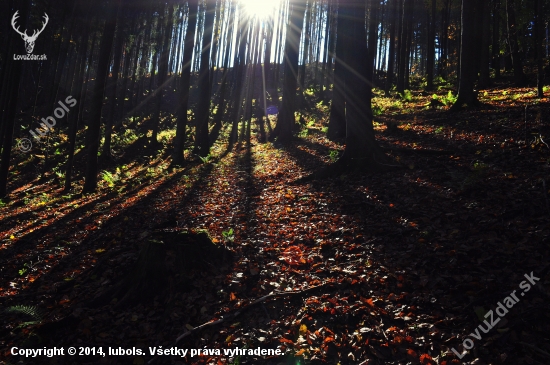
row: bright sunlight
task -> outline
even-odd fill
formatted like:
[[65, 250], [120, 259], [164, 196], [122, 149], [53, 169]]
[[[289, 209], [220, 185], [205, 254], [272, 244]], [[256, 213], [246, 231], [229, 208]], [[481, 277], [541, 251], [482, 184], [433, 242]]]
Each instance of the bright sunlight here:
[[273, 16], [275, 10], [280, 4], [282, 0], [240, 0], [244, 11], [248, 16], [263, 19]]

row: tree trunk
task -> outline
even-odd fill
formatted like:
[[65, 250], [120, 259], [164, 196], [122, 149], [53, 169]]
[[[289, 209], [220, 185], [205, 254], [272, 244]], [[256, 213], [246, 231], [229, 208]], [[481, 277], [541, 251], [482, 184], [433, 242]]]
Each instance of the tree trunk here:
[[[73, 164], [79, 115], [81, 109], [82, 109], [80, 104], [78, 109], [71, 114], [70, 113], [69, 126], [69, 145], [67, 153], [68, 154], [65, 171], [65, 186], [64, 190], [67, 192], [71, 190]], [[87, 62], [88, 58], [86, 56], [89, 38], [89, 32], [90, 26], [88, 25], [80, 41], [80, 49], [78, 53], [81, 55], [80, 67], [75, 87], [77, 91], [75, 98], [76, 101], [81, 104], [83, 103], [82, 97], [82, 92], [85, 82], [85, 67], [87, 63], [91, 63], [92, 54], [90, 54], [89, 62]]]
[[451, 0], [445, 0], [445, 6], [442, 11], [443, 12], [442, 21], [442, 31], [441, 54], [439, 70], [439, 75], [446, 78], [447, 76], [448, 65], [449, 45], [448, 33], [449, 23], [449, 14], [451, 7]]
[[295, 123], [295, 119], [294, 115], [296, 108], [296, 91], [298, 71], [298, 64], [300, 40], [304, 19], [305, 11], [305, 5], [304, 0], [290, 0], [290, 20], [288, 23], [286, 31], [286, 41], [283, 59], [284, 59], [283, 100], [282, 106], [274, 133], [278, 136], [278, 141], [283, 144], [290, 143], [292, 136], [292, 130]]
[[184, 45], [184, 50], [182, 64], [181, 87], [181, 91], [180, 103], [178, 107], [177, 116], [176, 135], [174, 139], [174, 147], [172, 161], [173, 165], [182, 165], [184, 161], [184, 148], [187, 124], [187, 115], [189, 100], [191, 69], [191, 65], [196, 28], [198, 8], [198, 0], [188, 0], [188, 24], [185, 36]]
[[106, 19], [103, 32], [97, 68], [97, 75], [94, 86], [94, 93], [91, 102], [91, 110], [90, 121], [86, 137], [87, 153], [87, 166], [85, 176], [85, 181], [83, 189], [83, 193], [89, 193], [94, 192], [97, 188], [97, 182], [98, 160], [97, 156], [99, 149], [99, 144], [101, 120], [101, 115], [106, 81], [116, 26], [117, 14], [123, 1], [119, 0], [117, 3], [111, 3], [107, 10]]
[[500, 79], [500, 10], [501, 0], [493, 0], [493, 26], [492, 49], [492, 67], [495, 72], [495, 79]]
[[303, 92], [306, 88], [305, 84], [306, 70], [306, 61], [311, 63], [309, 50], [309, 46], [311, 38], [311, 23], [313, 4], [311, 0], [304, 15], [306, 15], [305, 26], [306, 28], [304, 34], [303, 51], [303, 55], [302, 64], [299, 69], [300, 77], [300, 81], [299, 86], [300, 90], [300, 94], [302, 97]]
[[523, 71], [523, 64], [518, 42], [517, 35], [518, 30], [518, 26], [516, 22], [515, 11], [515, 5], [514, 0], [506, 0], [507, 23], [508, 31], [508, 41], [514, 72], [514, 83], [518, 86], [522, 86], [525, 80], [525, 75]]
[[[11, 66], [11, 72], [6, 74], [7, 83], [5, 88], [7, 97], [4, 99], [5, 104], [0, 106], [5, 108], [2, 116], [5, 121], [3, 124], [3, 140], [0, 140], [2, 143], [2, 149], [0, 167], [0, 198], [7, 196], [7, 187], [10, 163], [16, 112], [17, 108], [20, 82], [23, 62], [19, 61], [12, 62], [11, 60], [6, 63]], [[26, 22], [30, 7], [30, 1], [26, 0], [21, 3], [20, 22], [20, 26], [26, 29]], [[14, 54], [17, 41], [16, 36], [12, 34], [10, 37], [9, 51], [13, 51], [8, 54]]]
[[333, 97], [331, 105], [327, 135], [329, 139], [334, 140], [345, 137], [346, 133], [345, 104], [345, 82], [344, 78], [346, 65], [341, 63], [344, 61], [345, 43], [339, 39], [344, 37], [344, 20], [341, 5], [338, 10], [337, 21], [337, 26], [335, 35], [336, 39], [336, 46], [335, 55], [336, 57], [334, 73], [334, 78]]
[[477, 95], [474, 88], [477, 72], [476, 64], [475, 60], [477, 55], [476, 12], [476, 4], [477, 0], [462, 0], [461, 23], [461, 30], [462, 34], [461, 39], [460, 68], [459, 88], [457, 100], [451, 108], [452, 111], [460, 110], [465, 103], [469, 108], [478, 105]]
[[537, 97], [540, 98], [544, 97], [544, 71], [543, 67], [544, 51], [543, 45], [544, 33], [544, 23], [543, 8], [542, 4], [543, 0], [535, 0], [535, 47], [537, 63]]
[[209, 63], [210, 59], [210, 52], [212, 44], [212, 35], [214, 23], [215, 9], [215, 0], [205, 0], [206, 4], [206, 10], [200, 58], [200, 67], [198, 85], [199, 98], [196, 116], [197, 120], [196, 127], [195, 152], [204, 158], [209, 155], [209, 126], [210, 106], [211, 98], [210, 67]]
[[429, 19], [429, 23], [427, 57], [426, 67], [427, 83], [427, 90], [432, 91], [434, 87], [433, 80], [434, 82], [434, 75], [435, 53], [435, 38], [436, 16], [436, 0], [432, 0], [431, 7], [431, 11]]
[[119, 12], [117, 21], [118, 27], [116, 34], [116, 41], [114, 51], [114, 62], [112, 76], [110, 83], [112, 90], [112, 99], [110, 105], [109, 115], [106, 117], [104, 142], [102, 150], [102, 157], [107, 158], [111, 158], [111, 143], [112, 129], [114, 122], [114, 114], [116, 107], [117, 86], [120, 69], [120, 65], [122, 54], [123, 43], [124, 39], [123, 34], [123, 25], [121, 12]]
[[489, 1], [483, 1], [478, 4], [479, 12], [478, 16], [479, 22], [477, 22], [479, 32], [477, 33], [481, 35], [481, 48], [479, 52], [479, 78], [478, 89], [484, 89], [488, 87], [490, 83], [490, 51], [489, 47], [490, 41], [490, 12]]
[[399, 7], [398, 0], [389, 0], [389, 2], [391, 9], [388, 14], [391, 14], [390, 23], [390, 41], [388, 53], [388, 66], [386, 78], [385, 89], [385, 93], [388, 97], [394, 78], [394, 73], [396, 42], [396, 28], [399, 20]]
[[229, 46], [233, 37], [235, 26], [234, 28], [235, 18], [235, 8], [232, 4], [229, 15], [230, 19], [229, 29], [228, 29], [225, 43], [226, 47], [224, 58], [223, 65], [219, 98], [219, 103], [217, 112], [215, 116], [214, 124], [220, 129], [222, 125], [222, 118], [225, 114], [226, 102], [225, 98], [227, 87], [228, 81], [229, 83], [228, 76], [229, 64], [231, 52], [229, 51], [233, 48]]
[[403, 0], [404, 4], [402, 6], [399, 18], [400, 26], [401, 31], [399, 35], [398, 60], [397, 90], [398, 93], [403, 94], [405, 89], [405, 79], [407, 64], [407, 52], [408, 22], [409, 24], [408, 17], [410, 13], [408, 11], [410, 7], [409, 4], [412, 0], [404, 1]]
[[368, 53], [365, 41], [366, 37], [364, 24], [365, 4], [362, 0], [346, 0], [341, 2], [340, 17], [347, 20], [339, 23], [339, 33], [337, 42], [344, 42], [344, 52], [342, 56], [342, 64], [349, 66], [344, 68], [344, 85], [346, 105], [346, 147], [343, 155], [334, 165], [343, 165], [346, 170], [358, 168], [365, 168], [376, 170], [382, 167], [386, 158], [375, 139], [370, 107], [371, 101], [370, 84], [371, 80], [367, 80], [367, 69], [372, 68], [374, 60], [367, 57]]
[[[159, 80], [156, 93], [155, 108], [155, 113], [153, 119], [153, 129], [151, 139], [152, 144], [154, 145], [158, 142], [157, 138], [160, 125], [160, 113], [161, 109], [163, 92], [164, 90], [168, 72], [169, 52], [170, 39], [172, 34], [174, 5], [164, 5], [169, 7], [167, 21], [163, 22], [164, 32], [164, 36], [160, 51], [159, 74], [158, 80]], [[165, 7], [162, 11], [163, 17], [166, 13]]]

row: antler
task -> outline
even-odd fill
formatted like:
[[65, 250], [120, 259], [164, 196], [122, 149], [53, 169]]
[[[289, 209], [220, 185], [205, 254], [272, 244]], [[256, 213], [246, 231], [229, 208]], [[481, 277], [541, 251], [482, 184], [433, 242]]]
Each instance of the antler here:
[[43, 26], [41, 30], [40, 31], [34, 30], [33, 35], [30, 37], [28, 38], [35, 40], [42, 32], [45, 28], [48, 23], [49, 19], [49, 18], [45, 12], [44, 19], [45, 17], [45, 22], [43, 22]]
[[19, 31], [19, 26], [16, 27], [16, 20], [19, 18], [18, 11], [16, 11], [12, 18], [11, 24], [14, 30], [23, 37], [25, 38], [29, 36], [24, 32]]

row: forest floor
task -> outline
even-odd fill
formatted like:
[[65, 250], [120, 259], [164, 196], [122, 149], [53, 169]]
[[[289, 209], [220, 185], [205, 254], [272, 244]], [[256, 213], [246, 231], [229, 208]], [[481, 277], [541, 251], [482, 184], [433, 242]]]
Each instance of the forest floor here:
[[[33, 167], [25, 166], [14, 180], [22, 182], [0, 209], [0, 297], [2, 326], [0, 330], [0, 364], [462, 364], [550, 364], [549, 264], [550, 242], [550, 150], [544, 138], [550, 134], [548, 97], [538, 102], [523, 89], [493, 89], [480, 97], [490, 106], [449, 115], [447, 108], [427, 109], [430, 98], [415, 94], [410, 102], [394, 100], [376, 127], [379, 142], [403, 169], [381, 174], [351, 172], [339, 177], [300, 184], [296, 180], [336, 160], [344, 147], [325, 138], [326, 108], [321, 100], [311, 100], [311, 111], [304, 116], [307, 125], [290, 147], [244, 141], [227, 154], [224, 139], [214, 145], [211, 157], [182, 168], [169, 169], [169, 150], [143, 150], [141, 139], [134, 142], [137, 152], [116, 153], [96, 195], [63, 194], [52, 171], [28, 181]], [[197, 258], [205, 267], [191, 272], [186, 288], [174, 287], [167, 276], [167, 295], [155, 297], [145, 293], [141, 302], [120, 309], [116, 299], [98, 304], [93, 300], [122, 280], [138, 257], [140, 245], [167, 230], [198, 232], [206, 229], [214, 242], [234, 252], [225, 265], [210, 265], [208, 257]], [[143, 349], [143, 356], [66, 356], [27, 358], [9, 355], [12, 347], [27, 348], [62, 347]], [[209, 349], [207, 356], [150, 356], [150, 348], [173, 348], [177, 337], [196, 327], [224, 316], [230, 320], [194, 331], [177, 343], [180, 349]], [[279, 349], [284, 355], [263, 357], [258, 355], [226, 356], [223, 349]], [[250, 303], [271, 293], [295, 293], [275, 296], [249, 307]], [[527, 274], [536, 285], [527, 292]], [[463, 344], [472, 349], [459, 360], [464, 350]]]

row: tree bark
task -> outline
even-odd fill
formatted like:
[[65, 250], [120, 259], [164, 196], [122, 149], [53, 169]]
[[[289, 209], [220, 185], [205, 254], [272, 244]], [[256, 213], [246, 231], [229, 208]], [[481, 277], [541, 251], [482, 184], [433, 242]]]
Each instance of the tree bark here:
[[117, 23], [118, 25], [116, 33], [116, 41], [114, 51], [114, 62], [112, 76], [110, 83], [113, 90], [112, 93], [112, 101], [111, 99], [109, 114], [106, 119], [104, 144], [102, 150], [102, 156], [105, 158], [111, 158], [111, 142], [112, 130], [114, 122], [114, 114], [116, 107], [118, 78], [120, 70], [120, 65], [122, 54], [123, 40], [124, 42], [123, 31], [123, 24], [121, 20], [122, 15], [119, 11]]
[[543, 67], [544, 53], [543, 43], [544, 35], [544, 27], [543, 4], [543, 0], [535, 0], [535, 46], [537, 65], [537, 97], [540, 98], [544, 97], [544, 71]]
[[510, 53], [512, 58], [512, 62], [514, 73], [514, 83], [518, 86], [522, 86], [525, 81], [525, 75], [523, 71], [523, 64], [517, 37], [518, 27], [516, 22], [515, 9], [515, 4], [514, 0], [506, 0], [507, 23], [508, 31], [508, 41]]
[[[2, 116], [5, 121], [3, 124], [3, 130], [2, 149], [0, 167], [0, 198], [7, 196], [7, 187], [11, 156], [12, 144], [17, 106], [18, 102], [19, 88], [23, 61], [10, 61], [6, 62], [10, 67], [11, 72], [6, 74], [7, 84], [3, 88], [6, 92], [7, 97], [4, 100], [5, 104], [0, 106], [5, 108]], [[20, 26], [26, 28], [27, 19], [30, 7], [30, 1], [26, 0], [21, 3], [20, 22]], [[17, 37], [13, 33], [10, 37], [9, 50], [12, 50], [9, 54], [13, 54], [16, 46]]]
[[176, 135], [174, 139], [174, 147], [172, 161], [173, 165], [182, 165], [184, 161], [184, 148], [187, 124], [187, 115], [189, 100], [191, 69], [191, 64], [194, 45], [194, 41], [196, 28], [198, 8], [198, 0], [188, 0], [189, 13], [188, 18], [188, 24], [185, 36], [184, 45], [184, 50], [182, 63], [181, 90], [180, 103], [178, 107], [177, 116]]
[[111, 3], [107, 9], [106, 19], [104, 27], [100, 50], [93, 96], [91, 103], [91, 110], [90, 121], [86, 137], [87, 153], [87, 166], [85, 176], [85, 181], [83, 189], [83, 193], [90, 193], [95, 191], [97, 187], [98, 157], [101, 120], [101, 115], [106, 81], [116, 26], [117, 13], [120, 9], [121, 0], [116, 3]]
[[[160, 122], [160, 113], [161, 109], [163, 92], [164, 90], [168, 72], [169, 52], [170, 39], [172, 35], [174, 5], [164, 5], [169, 7], [168, 11], [167, 20], [163, 25], [164, 29], [164, 38], [160, 50], [159, 75], [158, 80], [159, 80], [156, 93], [155, 112], [153, 119], [153, 130], [151, 138], [151, 142], [154, 144], [158, 143], [157, 139]], [[162, 11], [163, 16], [166, 12], [165, 8]]]
[[492, 67], [495, 72], [495, 79], [500, 79], [500, 10], [501, 0], [493, 0], [493, 28], [492, 51]]
[[427, 85], [426, 89], [431, 92], [434, 88], [434, 75], [435, 53], [435, 37], [436, 15], [436, 0], [432, 0], [431, 6], [431, 10], [429, 20], [428, 40], [426, 69]]
[[484, 89], [488, 87], [490, 83], [490, 51], [489, 47], [490, 41], [490, 12], [489, 1], [482, 1], [478, 3], [479, 12], [478, 19], [481, 21], [477, 22], [480, 31], [479, 33], [481, 37], [481, 48], [479, 54], [479, 78], [478, 89]]
[[305, 11], [305, 5], [304, 0], [290, 0], [290, 20], [288, 23], [286, 31], [286, 41], [283, 59], [284, 59], [283, 100], [278, 122], [274, 132], [278, 137], [278, 141], [283, 144], [290, 143], [292, 136], [292, 130], [295, 123], [295, 119], [294, 115], [296, 108], [296, 91], [298, 71], [298, 64], [300, 40], [304, 19]]
[[476, 56], [476, 42], [477, 38], [475, 21], [476, 19], [476, 4], [477, 0], [462, 0], [461, 21], [461, 30], [462, 34], [461, 39], [460, 67], [459, 90], [457, 100], [451, 108], [451, 111], [456, 111], [461, 109], [465, 103], [469, 108], [478, 105], [477, 95], [474, 88], [477, 72], [476, 64], [475, 60]]
[[389, 0], [389, 2], [391, 9], [388, 14], [391, 14], [390, 23], [390, 41], [388, 53], [388, 66], [387, 70], [385, 88], [385, 93], [388, 97], [394, 78], [394, 73], [396, 42], [396, 28], [398, 23], [399, 13], [399, 7], [398, 0]]
[[341, 55], [341, 61], [344, 66], [343, 71], [345, 103], [346, 133], [346, 145], [344, 153], [340, 159], [334, 164], [316, 174], [312, 177], [323, 177], [341, 173], [359, 168], [373, 171], [384, 170], [395, 167], [384, 163], [388, 160], [375, 139], [372, 116], [370, 109], [371, 97], [370, 89], [372, 80], [367, 79], [367, 69], [373, 67], [374, 60], [369, 58], [366, 44], [365, 23], [365, 3], [360, 0], [345, 0], [340, 3], [339, 20], [345, 19], [345, 21], [339, 21], [337, 44], [342, 42], [344, 51]]
[[211, 92], [210, 73], [210, 52], [212, 44], [212, 35], [214, 22], [215, 0], [205, 0], [206, 6], [206, 10], [200, 58], [200, 65], [198, 87], [199, 98], [196, 115], [197, 120], [196, 127], [195, 152], [204, 158], [209, 155], [209, 130], [208, 130], [210, 111], [210, 96]]

